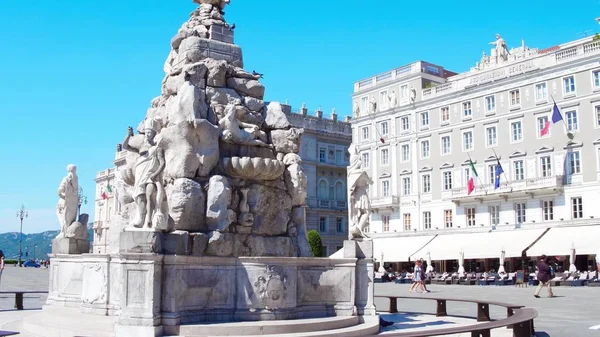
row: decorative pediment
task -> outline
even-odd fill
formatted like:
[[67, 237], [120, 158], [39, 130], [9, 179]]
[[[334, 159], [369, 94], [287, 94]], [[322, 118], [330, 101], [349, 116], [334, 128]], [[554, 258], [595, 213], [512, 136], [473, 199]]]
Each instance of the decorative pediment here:
[[439, 167], [441, 168], [439, 169], [446, 169], [453, 168], [454, 166], [454, 164], [446, 162], [447, 163], [445, 163]]
[[378, 177], [383, 178], [387, 178], [391, 177], [391, 174], [387, 173], [383, 173]]
[[468, 166], [470, 165], [470, 161], [474, 162], [473, 163], [473, 164], [477, 164], [477, 160], [467, 159], [460, 164], [463, 166]]
[[564, 148], [565, 150], [570, 149], [581, 147], [583, 146], [583, 142], [577, 141], [570, 141]]
[[501, 159], [501, 157], [491, 156], [487, 157], [485, 160], [485, 162], [489, 162], [496, 161]]
[[398, 174], [403, 175], [407, 175], [412, 174], [412, 171], [410, 170], [404, 169], [406, 170], [403, 170]]
[[538, 154], [552, 152], [554, 151], [554, 147], [543, 145], [545, 146], [543, 146], [534, 153]]
[[421, 172], [428, 172], [433, 171], [433, 168], [430, 166], [425, 166], [421, 168], [420, 171]]
[[525, 151], [520, 150], [516, 150], [510, 154], [509, 157], [510, 158], [522, 157], [527, 155], [527, 152]]

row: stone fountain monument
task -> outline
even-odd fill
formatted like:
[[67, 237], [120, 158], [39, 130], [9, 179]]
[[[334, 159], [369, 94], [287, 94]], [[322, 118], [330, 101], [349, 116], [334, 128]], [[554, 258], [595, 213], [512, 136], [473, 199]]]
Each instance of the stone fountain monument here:
[[[355, 234], [333, 258], [313, 258], [307, 242], [305, 217], [306, 179], [298, 154], [303, 130], [291, 127], [279, 103], [264, 104], [265, 87], [260, 83], [260, 74], [244, 71], [241, 47], [234, 44], [233, 26], [224, 20], [224, 9], [230, 0], [193, 0], [200, 5], [171, 41], [171, 51], [165, 64], [161, 95], [155, 99], [137, 127], [127, 128], [122, 146], [127, 152], [127, 165], [118, 172], [117, 192], [122, 211], [112, 220], [107, 256], [73, 251], [55, 250], [51, 260], [50, 293], [41, 317], [32, 316], [24, 321], [24, 330], [31, 335], [58, 336], [148, 336], [181, 335], [184, 328], [193, 337], [193, 327], [219, 322], [275, 321], [332, 317], [374, 317], [372, 241], [365, 239], [362, 232], [370, 207], [365, 191], [369, 178], [354, 164], [352, 199], [356, 194]], [[371, 334], [378, 332], [378, 322], [364, 333]], [[210, 335], [220, 335], [215, 327]]]

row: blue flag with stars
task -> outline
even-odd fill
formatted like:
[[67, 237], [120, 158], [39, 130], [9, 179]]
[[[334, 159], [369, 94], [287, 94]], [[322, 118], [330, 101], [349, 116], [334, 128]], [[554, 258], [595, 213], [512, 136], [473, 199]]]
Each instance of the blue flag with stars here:
[[499, 160], [497, 160], [497, 165], [495, 169], [495, 189], [499, 189], [500, 188], [500, 184], [501, 174], [505, 173], [504, 172]]

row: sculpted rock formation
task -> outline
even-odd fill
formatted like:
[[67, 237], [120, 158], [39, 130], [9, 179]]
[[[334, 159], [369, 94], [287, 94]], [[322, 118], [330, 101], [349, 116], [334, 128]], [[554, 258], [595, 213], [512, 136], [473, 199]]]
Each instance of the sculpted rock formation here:
[[[131, 127], [123, 143], [127, 164], [117, 173], [116, 186], [120, 205], [126, 210], [134, 202], [136, 211], [120, 218], [126, 231], [130, 226], [165, 232], [162, 248], [166, 254], [191, 254], [199, 256], [307, 256], [302, 237], [306, 233], [304, 217], [293, 216], [306, 201], [306, 178], [298, 155], [303, 129], [292, 128], [280, 103], [272, 102], [267, 106], [264, 101], [265, 88], [260, 82], [261, 74], [244, 70], [241, 49], [233, 43], [233, 30], [224, 18], [224, 9], [229, 0], [197, 0], [200, 6], [171, 40], [171, 49], [164, 66], [165, 76], [160, 87], [161, 95], [153, 99], [143, 119], [137, 127], [137, 136]], [[126, 243], [138, 250], [159, 249], [161, 245], [140, 243], [133, 237]], [[145, 235], [154, 241], [156, 235]]]

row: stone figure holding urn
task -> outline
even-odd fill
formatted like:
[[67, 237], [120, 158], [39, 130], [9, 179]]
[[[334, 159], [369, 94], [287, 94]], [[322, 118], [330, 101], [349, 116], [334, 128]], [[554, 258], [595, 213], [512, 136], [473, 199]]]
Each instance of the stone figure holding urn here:
[[63, 178], [58, 189], [59, 201], [57, 207], [57, 215], [61, 228], [61, 232], [57, 238], [62, 238], [66, 235], [68, 227], [76, 221], [78, 211], [79, 193], [77, 170], [76, 166], [71, 164], [67, 166], [67, 176]]
[[165, 197], [165, 193], [161, 175], [166, 165], [164, 151], [155, 141], [156, 136], [160, 130], [161, 121], [157, 118], [145, 120], [144, 129], [144, 138], [142, 144], [136, 148], [130, 144], [130, 138], [134, 136], [132, 127], [128, 127], [128, 133], [123, 143], [123, 147], [125, 150], [139, 154], [134, 167], [134, 174], [135, 180], [133, 192], [133, 198], [137, 206], [137, 215], [132, 223], [134, 227], [161, 228], [165, 226], [167, 220], [161, 209], [162, 203]]
[[348, 179], [349, 195], [350, 220], [349, 239], [362, 238], [366, 237], [363, 231], [368, 224], [371, 211], [371, 206], [370, 199], [368, 195], [368, 187], [374, 183], [362, 167], [362, 161], [357, 147], [352, 143], [349, 148], [350, 156], [350, 165], [347, 170]]

